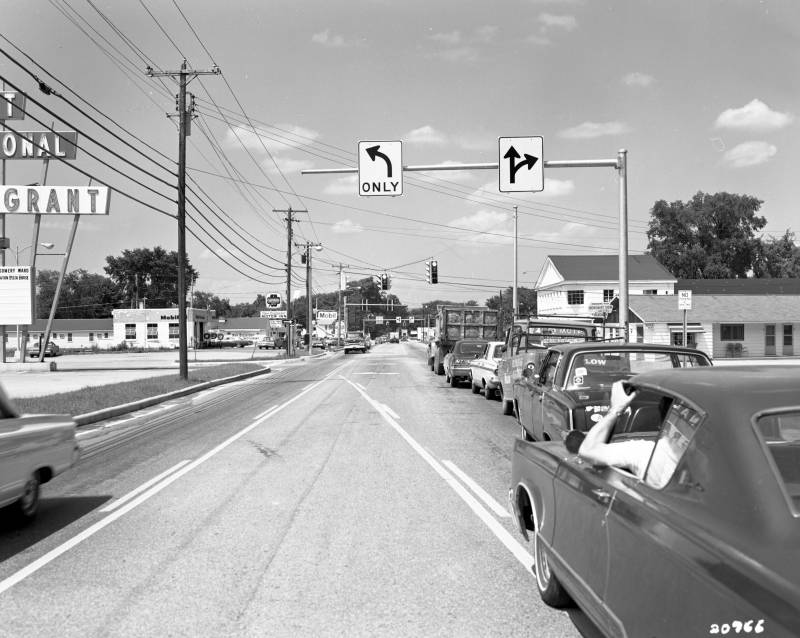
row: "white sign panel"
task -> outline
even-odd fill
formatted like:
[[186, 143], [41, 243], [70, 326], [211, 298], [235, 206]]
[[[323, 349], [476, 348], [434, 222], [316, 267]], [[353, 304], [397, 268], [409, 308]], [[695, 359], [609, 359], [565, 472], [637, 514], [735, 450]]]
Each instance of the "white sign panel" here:
[[358, 182], [359, 196], [393, 196], [402, 195], [403, 189], [402, 164], [402, 143], [398, 141], [367, 142], [361, 141], [358, 145]]
[[678, 290], [678, 310], [692, 310], [692, 290]]
[[265, 311], [260, 311], [260, 318], [277, 319], [287, 319], [287, 310], [267, 310]]
[[376, 325], [382, 325], [384, 322], [384, 317], [379, 315], [375, 317], [375, 321]]
[[317, 311], [316, 313], [317, 323], [321, 325], [329, 325], [335, 322], [338, 318], [338, 311]]
[[282, 301], [281, 295], [277, 293], [270, 293], [265, 297], [266, 305], [270, 308], [276, 308], [281, 305]]
[[499, 191], [504, 192], [531, 192], [544, 190], [543, 160], [543, 139], [540, 135], [536, 137], [499, 137]]
[[269, 323], [270, 327], [274, 329], [283, 327], [283, 321], [281, 320], [270, 320]]
[[9, 186], [0, 186], [0, 213], [15, 214], [62, 214], [66, 215], [79, 214], [104, 215], [109, 214], [110, 193], [108, 187], [98, 186], [79, 187], [65, 186], [25, 186], [11, 185]]
[[0, 267], [0, 325], [29, 325], [33, 323], [32, 284], [30, 267]]

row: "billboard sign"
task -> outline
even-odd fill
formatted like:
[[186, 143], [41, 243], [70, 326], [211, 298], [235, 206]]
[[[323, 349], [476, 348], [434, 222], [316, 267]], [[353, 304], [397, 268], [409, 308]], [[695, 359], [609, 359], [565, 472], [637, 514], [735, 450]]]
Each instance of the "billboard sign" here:
[[15, 214], [80, 214], [103, 215], [109, 214], [110, 194], [108, 187], [98, 186], [33, 186], [11, 185], [9, 186], [0, 186], [0, 213]]
[[13, 266], [15, 267], [0, 267], [0, 325], [29, 325], [33, 323], [33, 281], [30, 267]]
[[11, 91], [2, 91], [0, 94], [0, 120], [24, 120], [25, 94]]
[[76, 160], [77, 148], [77, 131], [22, 131], [18, 132], [4, 131], [0, 135], [0, 159], [43, 159], [49, 157], [55, 157], [67, 160]]

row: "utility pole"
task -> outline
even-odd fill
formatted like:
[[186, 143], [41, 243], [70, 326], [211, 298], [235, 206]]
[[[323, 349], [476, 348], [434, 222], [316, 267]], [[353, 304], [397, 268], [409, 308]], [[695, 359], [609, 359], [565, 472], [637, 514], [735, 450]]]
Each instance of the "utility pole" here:
[[342, 299], [343, 281], [342, 277], [343, 273], [343, 268], [350, 265], [339, 263], [338, 267], [339, 271], [338, 298], [337, 304], [338, 314], [337, 325], [338, 329], [337, 342], [337, 347], [339, 344], [338, 340], [342, 335], [342, 323], [344, 319], [344, 311], [342, 303]]
[[307, 213], [307, 210], [298, 210], [294, 209], [290, 206], [286, 209], [272, 209], [276, 213], [284, 213], [288, 216], [284, 218], [287, 223], [287, 281], [286, 285], [287, 327], [286, 353], [288, 357], [292, 356], [294, 346], [293, 342], [294, 338], [293, 318], [292, 314], [291, 295], [292, 253], [292, 246], [293, 230], [292, 225], [295, 220], [293, 216], [294, 213]]
[[514, 235], [513, 258], [513, 279], [512, 302], [512, 322], [516, 319], [518, 308], [518, 208], [515, 204], [514, 209]]
[[179, 159], [178, 182], [178, 301], [179, 327], [179, 375], [181, 379], [188, 380], [188, 355], [186, 293], [185, 286], [186, 254], [185, 238], [186, 224], [185, 195], [186, 182], [185, 178], [186, 166], [186, 138], [190, 133], [191, 114], [187, 112], [186, 97], [186, 89], [189, 79], [201, 75], [221, 75], [221, 70], [215, 65], [208, 71], [189, 70], [185, 58], [179, 71], [161, 71], [157, 72], [148, 66], [146, 72], [149, 77], [165, 77], [178, 78], [179, 90], [177, 97], [177, 106], [179, 121]]

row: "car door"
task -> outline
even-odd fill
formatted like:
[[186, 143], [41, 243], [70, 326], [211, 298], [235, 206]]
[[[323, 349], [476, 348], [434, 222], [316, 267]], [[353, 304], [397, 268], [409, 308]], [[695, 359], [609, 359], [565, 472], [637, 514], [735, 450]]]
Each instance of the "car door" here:
[[25, 477], [24, 438], [21, 433], [20, 419], [12, 417], [0, 418], [0, 503], [6, 503], [19, 497]]
[[596, 610], [602, 606], [609, 566], [608, 541], [606, 519], [613, 497], [613, 490], [608, 487], [605, 479], [606, 469], [596, 469], [575, 454], [563, 460], [556, 475], [555, 486], [555, 500], [556, 506], [553, 548], [558, 557], [565, 563], [568, 572], [562, 579], [581, 605], [589, 605]]
[[560, 360], [560, 353], [552, 351], [547, 354], [538, 370], [538, 377], [531, 383], [529, 396], [531, 420], [531, 432], [536, 440], [543, 440], [544, 432], [544, 423], [546, 416], [544, 412], [545, 397], [553, 390], [557, 368]]

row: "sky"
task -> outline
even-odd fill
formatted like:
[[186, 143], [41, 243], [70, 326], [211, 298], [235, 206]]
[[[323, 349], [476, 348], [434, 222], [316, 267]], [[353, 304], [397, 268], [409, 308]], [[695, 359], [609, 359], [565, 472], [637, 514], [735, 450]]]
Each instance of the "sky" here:
[[[109, 216], [81, 216], [68, 269], [102, 273], [107, 257], [135, 247], [177, 250], [177, 134], [174, 79], [149, 77], [144, 70], [177, 71], [185, 58], [189, 69], [208, 72], [217, 64], [222, 74], [196, 76], [187, 86], [197, 105], [187, 148], [187, 255], [199, 275], [196, 288], [239, 303], [286, 289], [287, 229], [284, 210], [306, 211], [293, 214], [292, 293], [304, 295], [306, 272], [299, 259], [307, 244], [322, 244], [312, 255], [314, 294], [338, 290], [340, 268], [349, 281], [388, 272], [393, 293], [412, 307], [434, 299], [482, 302], [513, 284], [514, 206], [517, 210], [518, 282], [532, 288], [548, 254], [615, 254], [619, 249], [619, 184], [615, 168], [544, 168], [543, 192], [500, 193], [497, 169], [405, 172], [401, 197], [360, 197], [355, 174], [300, 174], [303, 169], [356, 168], [359, 141], [401, 141], [403, 165], [499, 163], [498, 137], [543, 137], [542, 161], [612, 159], [627, 149], [629, 251], [643, 253], [651, 207], [657, 200], [686, 201], [699, 191], [747, 194], [763, 201], [767, 238], [796, 230], [798, 119], [800, 110], [800, 4], [795, 0], [424, 0], [227, 0], [0, 0], [0, 71], [6, 92], [14, 87], [28, 96], [26, 120], [6, 122], [18, 131], [77, 130], [77, 159], [48, 165], [46, 185], [106, 184], [112, 190]], [[73, 217], [44, 215], [39, 240], [56, 246], [39, 249], [38, 268], [59, 268]], [[7, 264], [30, 259], [33, 220], [27, 215], [6, 215]], [[41, 160], [6, 160], [5, 183], [19, 185], [42, 181]], [[438, 260], [439, 285], [425, 283], [425, 260]]]

